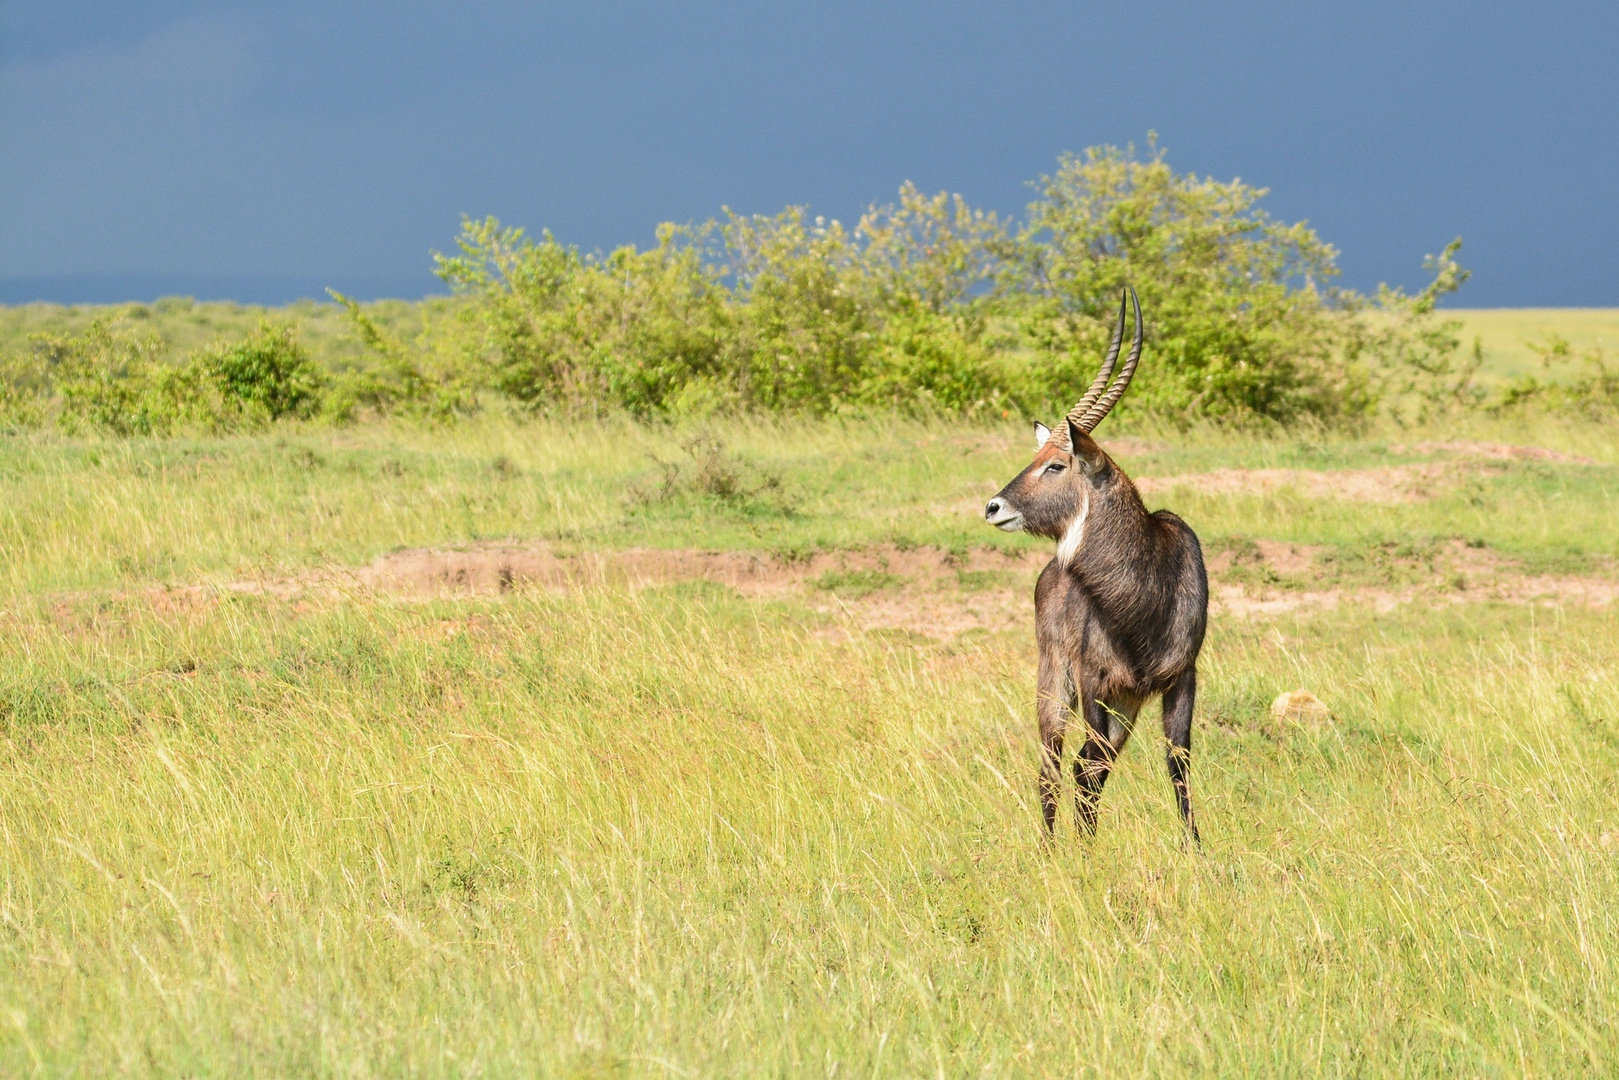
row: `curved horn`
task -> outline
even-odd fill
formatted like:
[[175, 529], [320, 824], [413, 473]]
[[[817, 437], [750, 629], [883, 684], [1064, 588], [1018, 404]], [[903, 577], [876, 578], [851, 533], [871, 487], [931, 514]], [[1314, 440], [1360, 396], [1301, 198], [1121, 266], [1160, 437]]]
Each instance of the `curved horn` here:
[[1129, 384], [1139, 361], [1144, 341], [1141, 309], [1134, 288], [1129, 288], [1129, 298], [1134, 310], [1134, 331], [1131, 351], [1122, 370], [1104, 394], [1075, 425], [1079, 430], [1088, 433], [1105, 417], [1118, 401]]
[[[1099, 396], [1106, 387], [1115, 367], [1120, 349], [1126, 320], [1126, 295], [1121, 293], [1120, 311], [1110, 346], [1100, 371], [1080, 400], [1068, 413], [1066, 419], [1080, 427], [1082, 419], [1095, 404]], [[1063, 439], [1067, 442], [1067, 424], [1062, 424], [1060, 428]]]

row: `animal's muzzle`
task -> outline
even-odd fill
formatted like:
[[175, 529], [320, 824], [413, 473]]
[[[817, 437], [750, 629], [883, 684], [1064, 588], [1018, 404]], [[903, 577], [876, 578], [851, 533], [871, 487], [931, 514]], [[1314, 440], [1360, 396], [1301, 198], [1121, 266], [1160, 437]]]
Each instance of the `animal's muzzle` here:
[[997, 497], [989, 502], [985, 509], [985, 520], [990, 524], [1004, 531], [1019, 531], [1023, 525], [1023, 515], [1012, 509], [1004, 499]]

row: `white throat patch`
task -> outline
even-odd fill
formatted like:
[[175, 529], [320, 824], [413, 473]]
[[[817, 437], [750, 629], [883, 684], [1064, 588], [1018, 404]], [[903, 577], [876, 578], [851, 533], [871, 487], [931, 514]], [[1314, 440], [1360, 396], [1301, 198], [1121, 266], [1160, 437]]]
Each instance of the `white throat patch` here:
[[1056, 553], [1057, 562], [1066, 568], [1074, 561], [1082, 544], [1089, 507], [1089, 491], [1087, 490], [1080, 510], [1068, 527], [1057, 546]]

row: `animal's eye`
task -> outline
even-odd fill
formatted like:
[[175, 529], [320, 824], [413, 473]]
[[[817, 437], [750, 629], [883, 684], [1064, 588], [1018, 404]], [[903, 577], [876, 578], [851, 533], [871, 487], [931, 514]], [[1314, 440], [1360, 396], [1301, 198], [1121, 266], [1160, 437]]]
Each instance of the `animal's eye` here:
[[1059, 473], [1064, 470], [1065, 465], [1059, 462], [1053, 462], [1046, 467], [1043, 471], [1043, 475], [1048, 474], [1054, 474]]

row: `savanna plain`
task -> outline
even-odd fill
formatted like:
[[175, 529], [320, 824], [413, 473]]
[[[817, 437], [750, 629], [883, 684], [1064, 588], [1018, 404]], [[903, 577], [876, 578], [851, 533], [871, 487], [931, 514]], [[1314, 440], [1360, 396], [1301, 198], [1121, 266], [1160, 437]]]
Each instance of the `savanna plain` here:
[[[0, 445], [0, 1074], [69, 1076], [1603, 1075], [1619, 1066], [1619, 564], [1619, 436], [1596, 423], [1475, 420], [1349, 435], [1097, 432], [1154, 506], [1172, 506], [1203, 538], [1215, 592], [1194, 735], [1193, 782], [1205, 844], [1184, 847], [1150, 707], [1104, 796], [1098, 836], [1076, 837], [1070, 812], [1044, 848], [1034, 798], [1032, 583], [1049, 545], [984, 527], [981, 504], [1030, 454], [1023, 424], [956, 421], [521, 422], [490, 416], [446, 428], [399, 422], [160, 441], [19, 433]], [[1271, 701], [1306, 688], [1331, 712], [1276, 718]]]

